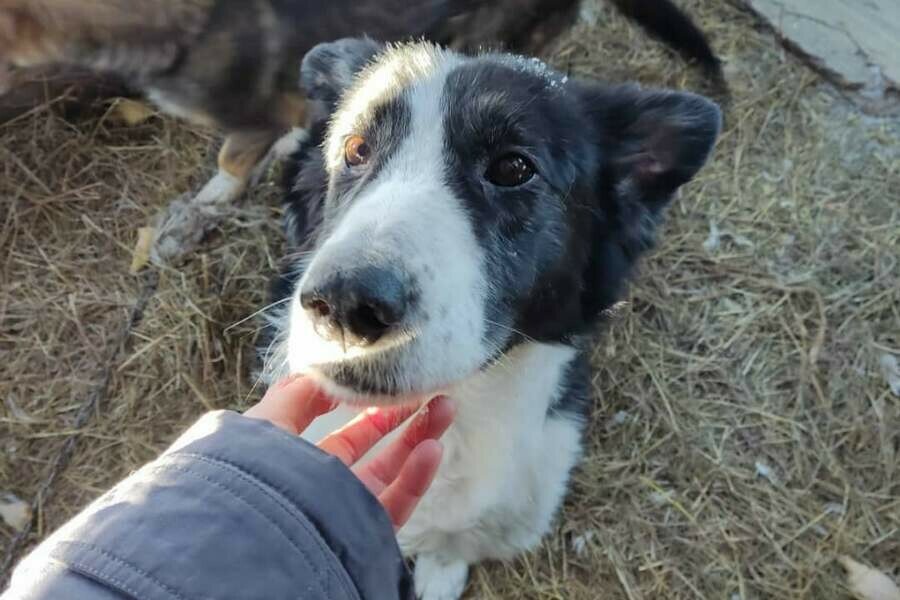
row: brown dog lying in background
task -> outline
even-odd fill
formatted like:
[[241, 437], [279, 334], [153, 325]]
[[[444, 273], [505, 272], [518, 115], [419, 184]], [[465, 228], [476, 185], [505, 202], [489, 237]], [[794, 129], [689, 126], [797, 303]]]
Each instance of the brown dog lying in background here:
[[[153, 255], [158, 262], [174, 262], [194, 249], [267, 164], [266, 157], [279, 154], [275, 141], [306, 124], [306, 105], [299, 83], [300, 64], [305, 53], [320, 42], [364, 34], [382, 41], [421, 36], [467, 51], [490, 45], [520, 51], [536, 51], [574, 19], [580, 0], [268, 0], [0, 0], [0, 73], [7, 64], [22, 67], [64, 64], [114, 75], [142, 90], [163, 111], [196, 123], [222, 128], [227, 136], [218, 158], [218, 172], [197, 194], [172, 202], [158, 225]], [[713, 76], [721, 76], [719, 65], [701, 32], [670, 0], [612, 0], [620, 10], [688, 57], [698, 60]]]
[[305, 124], [305, 104], [298, 85], [300, 62], [307, 51], [322, 41], [365, 33], [386, 41], [424, 34], [473, 2], [467, 0], [198, 0], [0, 0], [0, 61], [22, 66], [62, 63], [118, 74], [147, 93], [150, 99], [168, 114], [224, 129], [227, 137], [219, 156], [219, 173], [192, 199], [173, 203], [156, 234], [155, 258], [168, 262], [193, 249], [221, 213], [245, 190], [254, 172], [280, 136]]

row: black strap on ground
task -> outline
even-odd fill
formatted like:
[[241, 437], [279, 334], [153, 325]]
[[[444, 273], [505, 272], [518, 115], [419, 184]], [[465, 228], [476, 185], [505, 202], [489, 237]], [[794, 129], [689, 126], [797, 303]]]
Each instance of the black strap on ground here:
[[52, 496], [54, 483], [60, 474], [67, 468], [79, 440], [81, 432], [102, 405], [107, 401], [112, 377], [121, 355], [127, 347], [130, 336], [136, 326], [141, 322], [146, 307], [158, 288], [159, 276], [157, 270], [147, 270], [141, 277], [140, 292], [114, 341], [107, 349], [107, 356], [98, 370], [95, 384], [85, 397], [71, 425], [73, 433], [68, 436], [53, 459], [47, 476], [40, 486], [32, 502], [32, 518], [25, 528], [16, 535], [7, 549], [0, 567], [0, 591], [7, 585], [11, 576], [12, 567], [26, 541], [32, 533], [39, 504], [45, 504]]

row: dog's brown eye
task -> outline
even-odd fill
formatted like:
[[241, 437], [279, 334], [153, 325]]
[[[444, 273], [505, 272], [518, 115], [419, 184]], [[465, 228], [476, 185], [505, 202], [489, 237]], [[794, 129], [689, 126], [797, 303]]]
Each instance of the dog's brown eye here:
[[526, 158], [517, 154], [508, 154], [494, 161], [489, 167], [486, 173], [486, 178], [495, 185], [503, 187], [514, 187], [522, 185], [532, 179], [535, 173], [535, 170], [531, 162]]
[[348, 138], [345, 143], [344, 150], [346, 164], [351, 167], [364, 164], [369, 160], [371, 152], [369, 145], [363, 137], [355, 135]]

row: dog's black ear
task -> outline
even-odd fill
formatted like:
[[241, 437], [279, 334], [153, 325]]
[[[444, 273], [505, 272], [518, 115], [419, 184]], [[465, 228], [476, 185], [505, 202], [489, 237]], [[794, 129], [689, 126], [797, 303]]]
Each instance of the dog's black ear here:
[[300, 84], [309, 99], [326, 103], [332, 109], [343, 93], [352, 83], [357, 73], [378, 53], [383, 49], [384, 45], [369, 38], [346, 38], [337, 41], [319, 44], [307, 53], [301, 65]]
[[594, 86], [581, 89], [580, 93], [585, 109], [595, 128], [594, 135], [600, 166], [595, 192], [607, 222], [608, 231], [620, 239], [634, 257], [653, 244], [655, 230], [662, 211], [679, 187], [692, 179], [708, 159], [720, 131], [722, 118], [718, 106], [704, 97], [685, 92], [646, 90], [634, 85], [608, 87]]
[[656, 211], [667, 203], [678, 188], [690, 180], [707, 161], [720, 131], [722, 118], [720, 109], [712, 102], [701, 96], [683, 92], [643, 90], [635, 85], [587, 90], [588, 108], [602, 137], [600, 151], [604, 156], [608, 171], [620, 194], [625, 193]]
[[593, 214], [594, 232], [589, 263], [585, 272], [585, 293], [582, 299], [585, 313], [593, 318], [620, 298], [626, 281], [641, 254], [653, 245], [661, 213], [679, 187], [693, 178], [708, 159], [721, 127], [721, 113], [715, 103], [691, 93], [645, 90], [633, 85], [622, 86], [581, 88], [579, 94], [586, 112], [595, 127], [593, 137], [599, 163], [592, 193], [596, 204]]

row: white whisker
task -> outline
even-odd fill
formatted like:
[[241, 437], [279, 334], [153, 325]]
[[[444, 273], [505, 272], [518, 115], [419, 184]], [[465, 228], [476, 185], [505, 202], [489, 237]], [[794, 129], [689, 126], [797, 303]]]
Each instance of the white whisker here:
[[527, 341], [537, 343], [537, 340], [526, 334], [520, 330], [500, 323], [489, 319], [485, 317], [484, 320], [488, 324], [496, 326], [521, 336]]
[[271, 309], [282, 305], [292, 300], [290, 296], [272, 303], [258, 310], [246, 317], [225, 328], [224, 333], [227, 334], [233, 329]]

